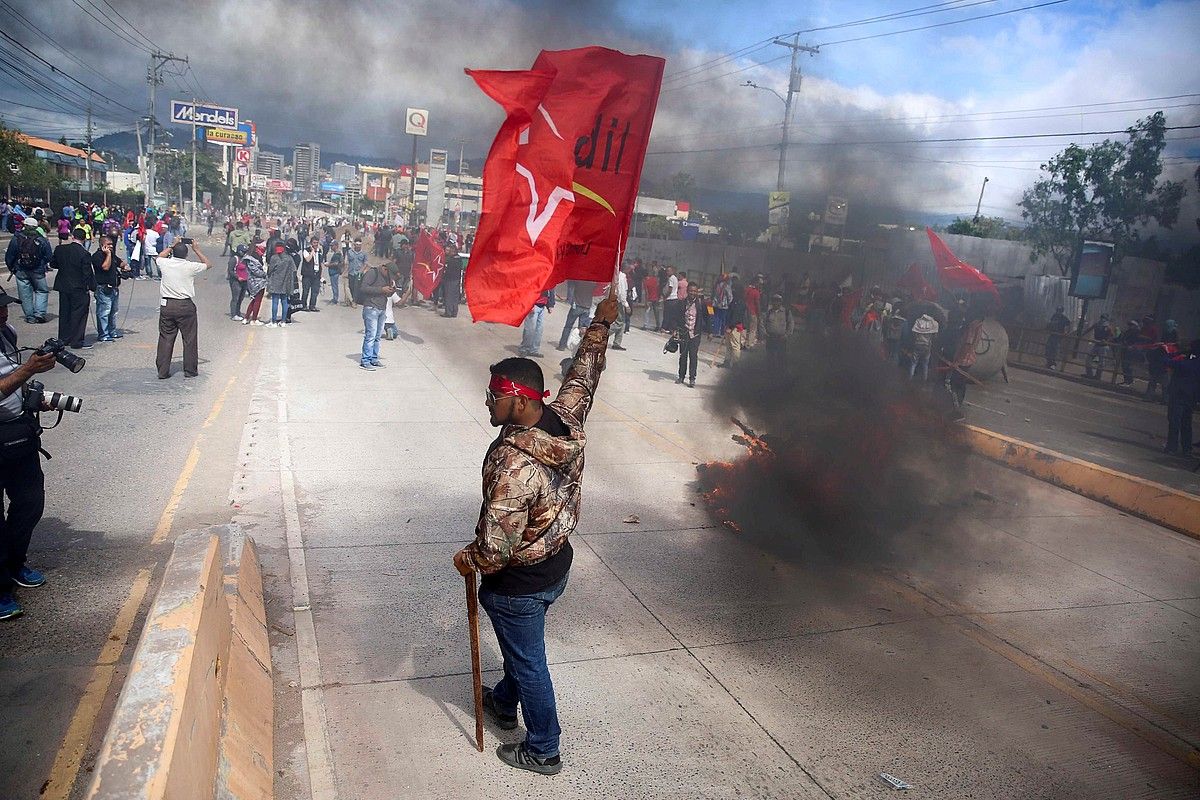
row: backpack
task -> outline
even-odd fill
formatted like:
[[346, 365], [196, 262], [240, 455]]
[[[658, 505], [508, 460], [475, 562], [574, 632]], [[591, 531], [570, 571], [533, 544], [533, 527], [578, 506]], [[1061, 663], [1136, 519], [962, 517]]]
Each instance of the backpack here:
[[22, 233], [19, 243], [14, 271], [30, 272], [36, 269], [40, 262], [41, 251], [40, 242], [37, 237]]

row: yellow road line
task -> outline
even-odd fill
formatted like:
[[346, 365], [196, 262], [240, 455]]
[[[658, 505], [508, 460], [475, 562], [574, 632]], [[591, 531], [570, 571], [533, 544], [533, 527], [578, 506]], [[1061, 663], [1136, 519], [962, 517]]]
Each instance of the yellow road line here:
[[[227, 397], [237, 379], [238, 375], [234, 373], [216, 399], [196, 438], [174, 487], [169, 500], [157, 524], [150, 543], [154, 545], [163, 543], [169, 535], [173, 521], [201, 454], [200, 447], [204, 436], [203, 431], [213, 424], [222, 410]], [[256, 332], [251, 330], [248, 335], [242, 351], [236, 363], [240, 365], [247, 357]]]
[[81, 699], [73, 715], [50, 772], [49, 778], [41, 796], [45, 800], [67, 800], [75, 783], [87, 745], [91, 737], [97, 716], [106, 698], [121, 654], [125, 646], [134, 620], [148, 589], [151, 571], [144, 568], [139, 571], [134, 581], [129, 595], [120, 610], [108, 635]]

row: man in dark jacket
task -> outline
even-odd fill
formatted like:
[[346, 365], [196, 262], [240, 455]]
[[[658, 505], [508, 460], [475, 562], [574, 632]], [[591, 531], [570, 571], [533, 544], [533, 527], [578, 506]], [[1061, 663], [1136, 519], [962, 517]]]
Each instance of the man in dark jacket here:
[[463, 274], [462, 260], [455, 242], [446, 245], [444, 260], [445, 266], [441, 286], [443, 294], [444, 316], [450, 318], [457, 317], [460, 298], [462, 272]]
[[698, 363], [699, 349], [704, 333], [710, 329], [710, 321], [706, 303], [703, 298], [700, 285], [694, 282], [689, 284], [687, 298], [682, 301], [675, 315], [676, 331], [680, 346], [679, 351], [679, 376], [675, 382], [682, 385], [686, 373], [689, 377], [689, 386], [694, 388]]
[[54, 249], [50, 268], [57, 270], [53, 287], [59, 294], [59, 339], [72, 348], [89, 348], [93, 345], [85, 342], [86, 325], [90, 306], [90, 292], [96, 288], [95, 278], [92, 265], [92, 256], [84, 246], [87, 236], [84, 228], [76, 226], [72, 232], [73, 240]]
[[1046, 369], [1056, 369], [1062, 337], [1070, 330], [1070, 321], [1064, 313], [1064, 307], [1058, 306], [1047, 324], [1048, 334], [1045, 353]]
[[51, 246], [36, 224], [25, 225], [23, 217], [13, 217], [14, 235], [6, 249], [5, 262], [16, 281], [25, 321], [29, 323], [45, 323], [46, 319], [49, 290], [46, 280], [46, 271], [53, 254]]
[[1167, 393], [1168, 417], [1168, 427], [1167, 442], [1163, 452], [1173, 454], [1190, 455], [1193, 445], [1193, 417], [1195, 406], [1200, 400], [1200, 338], [1191, 343], [1189, 353], [1173, 358], [1170, 364], [1171, 378]]

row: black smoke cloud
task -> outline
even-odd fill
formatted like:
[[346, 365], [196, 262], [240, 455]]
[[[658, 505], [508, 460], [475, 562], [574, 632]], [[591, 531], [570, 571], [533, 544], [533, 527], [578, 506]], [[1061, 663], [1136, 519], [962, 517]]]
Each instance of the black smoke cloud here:
[[[411, 143], [401, 127], [405, 106], [429, 108], [432, 133], [419, 147], [454, 147], [455, 139], [466, 139], [466, 156], [478, 160], [486, 151], [501, 120], [501, 111], [463, 73], [463, 67], [520, 69], [531, 64], [538, 51], [596, 44], [666, 57], [668, 77], [713, 56], [689, 49], [669, 31], [652, 28], [627, 14], [628, 5], [611, 0], [452, 0], [398, 4], [383, 1], [334, 4], [312, 0], [214, 1], [140, 0], [116, 5], [135, 27], [164, 49], [190, 56], [199, 85], [217, 102], [236, 106], [256, 122], [264, 141], [277, 146], [316, 140], [325, 151], [358, 154], [384, 164], [408, 161]], [[766, 84], [787, 84], [780, 70], [759, 69], [686, 87], [694, 78], [666, 81], [650, 149], [692, 152], [648, 157], [645, 174], [648, 182], [660, 182], [677, 170], [690, 171], [705, 188], [761, 191], [773, 186], [781, 105], [773, 97], [737, 85], [747, 76]], [[816, 146], [813, 142], [846, 139], [846, 131], [811, 124], [840, 116], [857, 123], [853, 135], [870, 141], [898, 131], [896, 125], [871, 129], [850, 95], [816, 77], [807, 79], [796, 112], [795, 145], [789, 153], [790, 183], [815, 196], [840, 192], [852, 198], [927, 196], [930, 184], [945, 185], [936, 163], [916, 171], [901, 153]], [[100, 25], [67, 0], [30, 5], [23, 13], [119, 84], [118, 88], [64, 60], [79, 76], [137, 111], [145, 108], [147, 54]], [[168, 76], [159, 98], [191, 96], [191, 80]], [[102, 111], [131, 127], [135, 113], [110, 105]], [[749, 149], [709, 151], [746, 142], [765, 145]], [[702, 79], [729, 70], [730, 65], [695, 76]], [[41, 104], [46, 101], [23, 94], [15, 99]], [[29, 32], [12, 25], [14, 34], [25, 39]], [[819, 71], [820, 60], [805, 65]]]
[[879, 356], [877, 347], [849, 332], [825, 336], [805, 334], [792, 340], [786, 355], [773, 359], [755, 353], [724, 375], [712, 402], [717, 413], [743, 421], [763, 436], [772, 453], [701, 468], [701, 487], [718, 492], [710, 506], [720, 522], [731, 521], [747, 537], [767, 549], [817, 564], [833, 566], [880, 564], [900, 555], [909, 562], [925, 553], [947, 555], [956, 548], [956, 519], [981, 499], [972, 493], [968, 478], [968, 453], [948, 415], [949, 395], [940, 385], [917, 386]]

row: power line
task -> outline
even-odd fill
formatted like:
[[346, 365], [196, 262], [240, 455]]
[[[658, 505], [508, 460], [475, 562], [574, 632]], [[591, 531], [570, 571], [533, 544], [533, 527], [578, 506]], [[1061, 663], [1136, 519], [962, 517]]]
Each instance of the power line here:
[[130, 45], [149, 52], [147, 47], [125, 31], [118, 25], [114, 25], [108, 17], [96, 14], [77, 0], [71, 1], [90, 18]]
[[[951, 143], [1072, 137], [1079, 136], [1110, 135], [1127, 133], [1126, 129], [1116, 130], [1078, 132], [1023, 134], [965, 137], [956, 137], [875, 141], [796, 142], [791, 144], [807, 146], [859, 146], [913, 144]], [[718, 152], [779, 146], [774, 143], [764, 143], [733, 146], [665, 151], [648, 151], [646, 155], [655, 155]], [[1199, 125], [1165, 126], [1163, 131], [1200, 129]]]
[[136, 114], [136, 110], [110, 97], [77, 79], [49, 62], [1, 29], [0, 36], [11, 42], [49, 68], [52, 73], [66, 78], [86, 90]]
[[851, 27], [957, 10], [979, 5], [989, 4], [998, 0], [976, 0], [965, 5], [960, 5], [965, 0], [951, 0], [947, 1], [867, 18], [800, 30], [769, 37], [729, 53], [664, 77], [664, 83], [684, 77], [691, 77], [706, 71], [710, 65], [716, 66], [723, 62], [727, 62], [741, 55], [747, 55], [751, 52], [763, 49], [777, 38], [822, 31]]
[[40, 28], [8, 3], [0, 0], [0, 6], [10, 15], [36, 35], [50, 44], [68, 58], [96, 75], [118, 89], [125, 89], [122, 85], [113, 80], [97, 69], [77, 56]]
[[823, 43], [817, 47], [822, 47], [868, 40], [907, 33], [921, 31], [1006, 15], [1055, 5], [1067, 2], [1070, 0], [1049, 0], [1045, 2], [994, 13], [912, 28]]
[[[107, 0], [103, 0], [104, 5], [108, 7], [122, 23], [135, 33], [155, 50], [159, 49], [156, 43], [144, 34], [126, 18]], [[97, 10], [102, 10], [97, 7]], [[93, 6], [96, 4], [93, 2]]]

